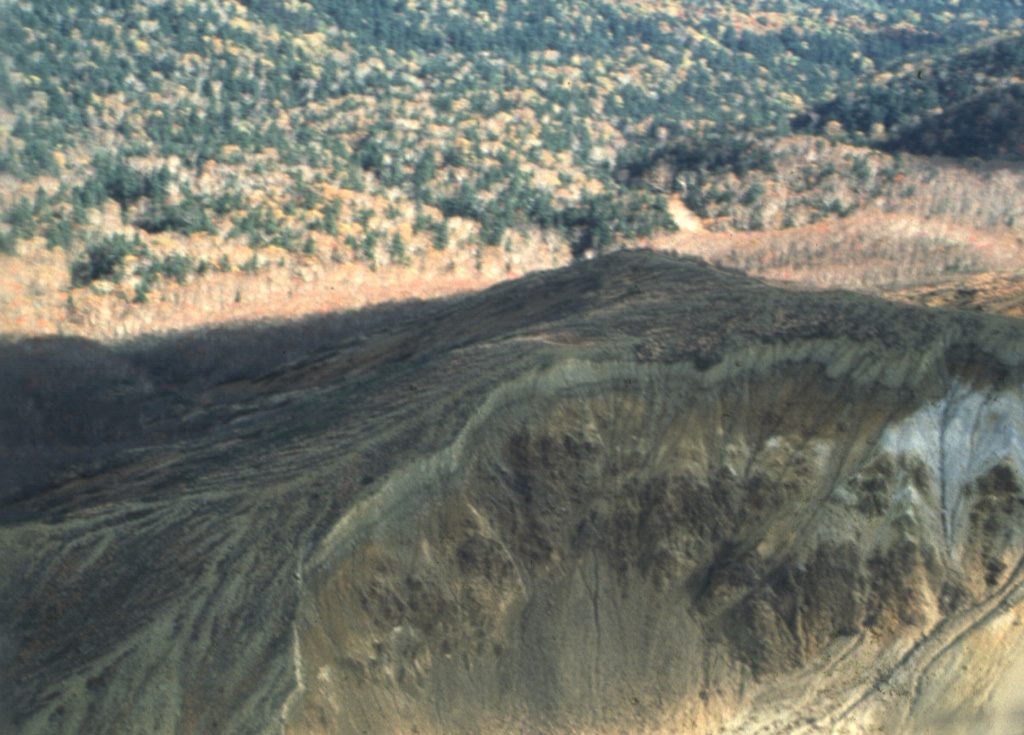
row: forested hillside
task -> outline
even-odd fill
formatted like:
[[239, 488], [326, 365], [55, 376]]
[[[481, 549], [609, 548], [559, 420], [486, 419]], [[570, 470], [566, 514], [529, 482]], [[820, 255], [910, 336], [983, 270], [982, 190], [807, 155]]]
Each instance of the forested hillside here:
[[[736, 164], [738, 175], [774, 166], [763, 141], [788, 135], [803, 115], [829, 116], [851, 133], [880, 120], [894, 136], [911, 133], [905, 106], [916, 99], [893, 82], [880, 114], [855, 91], [912, 58], [941, 59], [1021, 27], [1021, 0], [904, 3], [771, 1], [625, 2], [532, 0], [210, 1], [58, 1], [0, 4], [0, 253], [1, 270], [15, 268], [20, 257], [33, 268], [27, 294], [0, 294], [0, 309], [13, 309], [22, 298], [62, 299], [69, 324], [80, 318], [96, 295], [132, 306], [160, 297], [175, 284], [278, 269], [303, 279], [309, 265], [401, 268], [429, 261], [443, 267], [490, 263], [511, 273], [676, 228], [670, 205], [680, 200], [702, 217], [709, 216], [705, 179], [716, 156], [736, 157], [758, 140], [757, 159]], [[662, 159], [673, 145], [672, 176], [661, 181], [652, 166]], [[979, 59], [987, 79], [1001, 76], [1001, 55]], [[771, 226], [748, 215], [739, 227]], [[841, 216], [847, 204], [834, 211], [826, 204], [822, 216]], [[1004, 95], [1008, 88], [994, 83], [988, 91]], [[994, 45], [1009, 49], [1018, 37]]]
[[856, 142], [868, 142], [889, 150], [902, 150], [922, 154], [940, 153], [946, 156], [1024, 159], [1024, 35], [1013, 34], [1006, 37], [987, 39], [973, 47], [948, 57], [920, 53], [912, 55], [890, 70], [864, 79], [850, 90], [841, 92], [836, 98], [816, 107], [812, 114], [801, 116], [798, 126], [816, 122], [819, 130], [830, 127], [831, 134], [843, 135]]

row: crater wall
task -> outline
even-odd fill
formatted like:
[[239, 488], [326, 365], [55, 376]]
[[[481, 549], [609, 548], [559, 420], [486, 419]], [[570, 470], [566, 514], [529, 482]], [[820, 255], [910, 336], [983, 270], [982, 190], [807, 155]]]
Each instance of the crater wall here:
[[[391, 474], [379, 492], [338, 521], [305, 571], [310, 590], [300, 606], [296, 636], [299, 688], [287, 705], [287, 732], [675, 732], [746, 731], [765, 716], [750, 704], [777, 691], [780, 681], [824, 669], [830, 673], [806, 684], [831, 696], [779, 698], [773, 705], [788, 711], [777, 727], [835, 727], [866, 715], [899, 730], [910, 725], [948, 696], [935, 673], [952, 650], [984, 638], [963, 632], [933, 656], [921, 650], [921, 640], [944, 640], [991, 604], [1015, 617], [1024, 524], [1018, 421], [1024, 414], [1019, 388], [952, 381], [941, 398], [908, 405], [904, 384], [884, 385], [875, 370], [835, 370], [837, 345], [822, 344], [787, 355], [785, 350], [754, 351], [703, 374], [685, 365], [566, 362], [499, 388], [448, 449]], [[991, 671], [1011, 665], [1016, 654], [992, 644], [984, 658]], [[884, 696], [880, 684], [898, 678], [913, 683], [917, 696]], [[983, 696], [956, 709], [981, 712]]]

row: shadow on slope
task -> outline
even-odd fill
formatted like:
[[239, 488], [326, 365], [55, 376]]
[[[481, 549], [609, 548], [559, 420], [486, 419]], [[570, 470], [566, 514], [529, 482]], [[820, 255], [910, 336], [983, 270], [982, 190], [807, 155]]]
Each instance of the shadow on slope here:
[[376, 305], [362, 310], [311, 316], [288, 322], [252, 323], [142, 338], [111, 346], [78, 337], [50, 337], [0, 341], [0, 459], [0, 503], [23, 491], [36, 491], [67, 476], [97, 472], [119, 450], [194, 438], [246, 411], [246, 406], [285, 373], [290, 390], [316, 383], [323, 378], [315, 366], [343, 354], [349, 357], [341, 369], [334, 358], [335, 378], [389, 364], [570, 315], [593, 306], [598, 285], [566, 289], [552, 286], [552, 277], [532, 276], [515, 285], [501, 285], [474, 296]]
[[734, 270], [713, 267], [697, 259], [643, 251], [624, 251], [596, 260], [529, 276], [469, 296], [382, 305], [358, 311], [314, 316], [290, 322], [220, 327], [107, 345], [79, 338], [44, 338], [0, 342], [0, 491], [0, 502], [33, 493], [69, 477], [96, 473], [109, 465], [122, 450], [194, 440], [226, 428], [237, 418], [265, 406], [268, 396], [328, 386], [479, 343], [494, 343], [530, 334], [566, 344], [592, 342], [626, 346], [645, 361], [691, 360], [702, 370], [718, 362], [726, 350], [750, 340], [784, 342], [796, 338], [841, 336], [859, 342], [876, 340], [885, 346], [919, 347], [949, 322], [968, 318], [895, 307], [867, 297], [839, 291], [817, 294], [810, 309], [801, 291], [776, 289]]
[[[943, 576], [939, 484], [896, 456], [863, 465], [884, 427], [918, 408], [926, 427], [955, 378], [979, 386], [1023, 378], [1024, 329], [1014, 320], [903, 306], [843, 292], [809, 293], [779, 287], [690, 259], [636, 251], [615, 254], [455, 300], [400, 305], [291, 323], [206, 332], [108, 347], [72, 340], [6, 344], [5, 378], [24, 390], [4, 398], [15, 409], [37, 400], [33, 432], [3, 429], [6, 447], [95, 453], [95, 476], [12, 491], [0, 508], [0, 620], [0, 689], [13, 693], [0, 721], [4, 732], [278, 732], [284, 722], [296, 731], [445, 732], [537, 732], [539, 722], [595, 732], [606, 718], [622, 732], [655, 731], [652, 716], [680, 716], [662, 731], [704, 731], [746, 700], [742, 687], [801, 672], [862, 629], [884, 643], [895, 630], [907, 641], [972, 591], [995, 606], [1011, 591], [1002, 583], [1020, 545], [1017, 479], [1003, 470], [971, 487], [984, 514], [965, 513], [983, 544], [966, 545], [962, 578]], [[877, 648], [869, 639], [846, 669], [849, 691], [876, 691]], [[966, 414], [956, 425], [1000, 428], [998, 422]], [[940, 654], [949, 636], [915, 648], [930, 656]]]

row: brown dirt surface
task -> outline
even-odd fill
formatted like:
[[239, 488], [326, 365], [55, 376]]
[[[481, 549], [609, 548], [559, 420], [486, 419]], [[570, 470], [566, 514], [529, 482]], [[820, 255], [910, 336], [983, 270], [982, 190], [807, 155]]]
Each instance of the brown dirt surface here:
[[0, 690], [13, 694], [0, 714], [0, 731], [16, 733], [636, 733], [928, 732], [935, 722], [986, 726], [1016, 710], [1013, 693], [992, 689], [1016, 664], [1024, 614], [1024, 508], [1018, 421], [1024, 367], [1024, 326], [1015, 320], [963, 311], [900, 305], [855, 293], [786, 288], [689, 258], [648, 251], [625, 251], [455, 298], [398, 304], [283, 323], [227, 327], [105, 345], [76, 338], [15, 340], [1, 344], [0, 449], [5, 456], [0, 514]]

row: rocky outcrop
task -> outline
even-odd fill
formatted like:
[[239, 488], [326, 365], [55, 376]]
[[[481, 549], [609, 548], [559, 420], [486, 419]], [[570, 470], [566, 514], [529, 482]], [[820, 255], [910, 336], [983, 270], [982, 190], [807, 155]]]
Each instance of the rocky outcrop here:
[[258, 380], [207, 387], [196, 411], [216, 412], [221, 393], [251, 408], [235, 421], [219, 413], [193, 437], [136, 449], [96, 473], [12, 497], [0, 510], [0, 615], [0, 684], [15, 695], [2, 723], [11, 732], [324, 733], [720, 733], [923, 732], [997, 726], [1018, 707], [1003, 679], [1018, 667], [1024, 578], [1023, 329], [1007, 319], [894, 305], [850, 294], [785, 291], [702, 263], [643, 252], [623, 252], [453, 302], [417, 307], [415, 329], [377, 326], [354, 344], [281, 366]]

